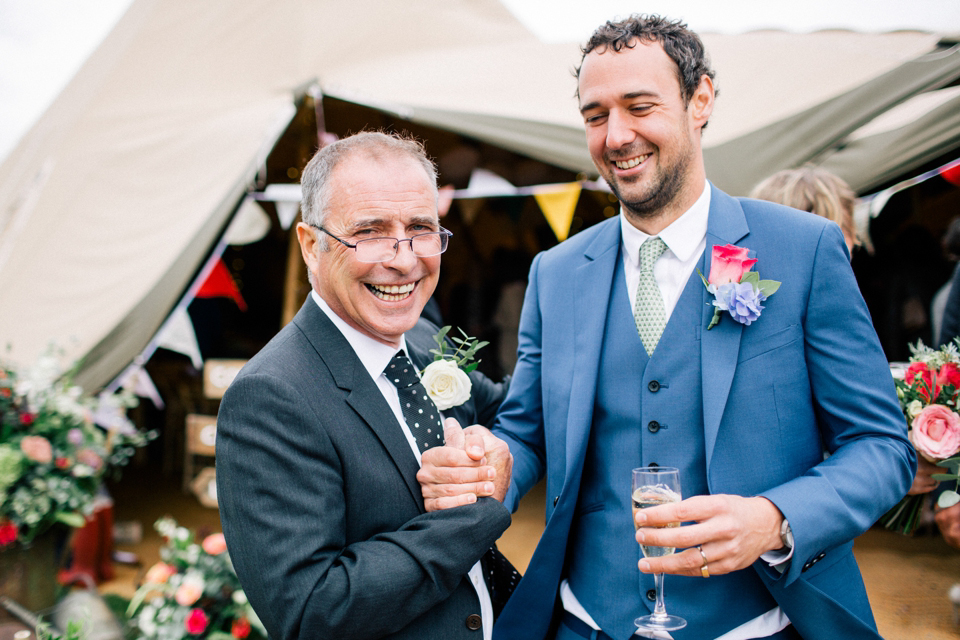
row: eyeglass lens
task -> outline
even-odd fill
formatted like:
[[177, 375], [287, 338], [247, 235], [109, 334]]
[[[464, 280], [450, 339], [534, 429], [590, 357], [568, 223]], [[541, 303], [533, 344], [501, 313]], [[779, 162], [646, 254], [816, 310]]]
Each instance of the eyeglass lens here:
[[408, 242], [415, 256], [423, 258], [439, 255], [446, 249], [448, 238], [447, 234], [442, 232], [417, 235], [413, 237], [399, 240], [392, 238], [376, 238], [362, 240], [356, 243], [356, 249], [357, 259], [366, 262], [379, 262], [393, 259], [399, 250], [400, 243]]

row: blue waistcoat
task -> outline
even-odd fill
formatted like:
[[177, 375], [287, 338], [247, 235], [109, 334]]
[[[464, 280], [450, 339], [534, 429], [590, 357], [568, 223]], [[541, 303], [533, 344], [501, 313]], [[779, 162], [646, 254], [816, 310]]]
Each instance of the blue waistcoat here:
[[[684, 498], [708, 493], [701, 393], [700, 328], [703, 283], [695, 272], [687, 283], [653, 355], [648, 357], [639, 338], [626, 289], [622, 258], [618, 259], [606, 322], [593, 417], [569, 548], [567, 578], [578, 600], [606, 633], [619, 640], [630, 638], [634, 631], [633, 618], [652, 611], [654, 602], [647, 597], [654, 587], [653, 575], [641, 574], [636, 564], [643, 555], [635, 540], [630, 501], [632, 468], [654, 464], [679, 468]], [[667, 611], [688, 619], [688, 628], [671, 633], [676, 640], [713, 638], [777, 606], [751, 568], [731, 574], [707, 579], [667, 575], [664, 589]], [[669, 596], [687, 591], [683, 598]]]

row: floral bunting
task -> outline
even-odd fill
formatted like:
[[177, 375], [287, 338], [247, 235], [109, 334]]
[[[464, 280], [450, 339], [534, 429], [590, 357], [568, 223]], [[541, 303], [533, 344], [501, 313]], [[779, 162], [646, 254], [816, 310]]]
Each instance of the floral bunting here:
[[195, 298], [212, 298], [221, 297], [233, 299], [241, 311], [247, 311], [247, 306], [233, 277], [221, 258], [218, 258], [212, 269], [195, 294]]
[[188, 356], [197, 370], [202, 369], [203, 361], [192, 323], [185, 307], [177, 307], [161, 327], [156, 336], [156, 347], [162, 347]]

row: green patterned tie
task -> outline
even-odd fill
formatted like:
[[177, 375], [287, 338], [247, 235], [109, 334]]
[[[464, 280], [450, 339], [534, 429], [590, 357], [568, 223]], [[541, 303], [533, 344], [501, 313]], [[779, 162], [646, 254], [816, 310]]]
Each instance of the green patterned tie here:
[[652, 355], [655, 349], [666, 324], [666, 316], [662, 295], [654, 277], [653, 268], [656, 261], [667, 248], [664, 242], [658, 237], [650, 237], [640, 247], [640, 276], [634, 308], [634, 316], [640, 338], [648, 355]]

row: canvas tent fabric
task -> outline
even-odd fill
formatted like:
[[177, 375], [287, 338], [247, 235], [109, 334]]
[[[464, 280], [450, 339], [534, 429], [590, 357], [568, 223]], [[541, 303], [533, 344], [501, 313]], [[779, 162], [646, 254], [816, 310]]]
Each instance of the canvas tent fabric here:
[[[137, 0], [48, 111], [0, 166], [0, 343], [11, 346], [8, 358], [27, 364], [54, 339], [70, 358], [85, 358], [79, 381], [88, 388], [100, 387], [122, 371], [162, 325], [248, 191], [258, 188], [257, 173], [293, 115], [296, 96], [315, 82], [329, 95], [391, 111], [412, 120], [472, 136], [575, 171], [595, 172], [584, 148], [571, 71], [581, 58], [576, 44], [541, 44], [497, 0], [423, 0], [419, 2], [304, 0]], [[760, 32], [735, 36], [703, 36], [718, 71], [721, 94], [704, 141], [708, 147], [734, 143], [743, 136], [840, 96], [933, 49], [938, 36], [923, 33], [861, 34], [846, 32], [795, 34]]]

